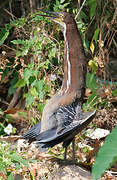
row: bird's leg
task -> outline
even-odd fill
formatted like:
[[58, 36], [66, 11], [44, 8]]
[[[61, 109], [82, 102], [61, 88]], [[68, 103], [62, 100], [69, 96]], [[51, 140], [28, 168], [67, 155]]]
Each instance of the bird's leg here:
[[73, 138], [72, 143], [72, 160], [74, 163], [75, 159], [75, 138]]
[[66, 160], [67, 154], [67, 145], [65, 148], [64, 156], [64, 160]]

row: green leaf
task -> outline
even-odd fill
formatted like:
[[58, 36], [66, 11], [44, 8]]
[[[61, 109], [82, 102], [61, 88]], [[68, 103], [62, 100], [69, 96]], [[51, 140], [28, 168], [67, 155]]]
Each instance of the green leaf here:
[[34, 69], [33, 71], [32, 69], [32, 73], [37, 79], [37, 77], [39, 73], [38, 69]]
[[20, 18], [16, 20], [10, 20], [10, 26], [14, 26], [20, 28], [24, 26], [26, 22], [27, 19], [25, 18]]
[[117, 96], [117, 89], [114, 89], [112, 92], [112, 96]]
[[27, 118], [27, 113], [23, 111], [21, 111], [17, 113], [24, 118]]
[[44, 85], [44, 89], [48, 94], [51, 90], [51, 87], [47, 84]]
[[50, 63], [48, 59], [47, 61], [40, 63], [39, 62], [38, 68], [48, 69], [48, 64]]
[[11, 172], [8, 172], [7, 175], [7, 180], [14, 180], [14, 178]]
[[8, 94], [11, 95], [15, 93], [16, 89], [16, 88], [13, 87], [15, 86], [10, 86], [8, 90]]
[[24, 79], [25, 81], [29, 80], [29, 79], [32, 74], [32, 70], [26, 68], [24, 71], [23, 76], [24, 74]]
[[30, 79], [33, 81], [31, 81], [30, 85], [31, 83], [31, 87], [33, 87], [37, 85], [38, 81], [37, 79], [35, 80], [36, 79], [32, 80], [32, 78]]
[[34, 63], [30, 63], [29, 65], [28, 63], [28, 68], [31, 69], [35, 68], [34, 67]]
[[[4, 113], [3, 110], [0, 108], [0, 115], [2, 115], [3, 117]], [[0, 100], [1, 100], [1, 99], [0, 98]]]
[[65, 0], [60, 0], [60, 2], [61, 4], [65, 2]]
[[96, 43], [97, 43], [99, 33], [99, 29], [96, 29], [93, 37]]
[[61, 3], [57, 0], [56, 1], [56, 5], [59, 5]]
[[3, 28], [0, 32], [0, 47], [2, 45], [7, 38], [9, 34], [9, 31], [4, 28], [4, 30]]
[[88, 2], [90, 10], [90, 18], [91, 20], [94, 15], [96, 10], [97, 3], [97, 0], [88, 0]]
[[22, 168], [22, 165], [18, 163], [15, 163], [15, 169], [18, 170]]
[[26, 81], [23, 79], [19, 79], [17, 83], [16, 83], [14, 87], [16, 88], [19, 87], [24, 87], [26, 85]]
[[97, 90], [97, 85], [95, 77], [95, 74], [93, 73], [87, 73], [86, 80], [86, 86], [94, 92], [95, 92], [96, 88]]
[[17, 82], [18, 81], [18, 77], [17, 73], [12, 74], [15, 76], [13, 78], [10, 82], [10, 86], [8, 90], [8, 94], [11, 95], [15, 93], [16, 89], [15, 87], [14, 89], [14, 86]]
[[13, 117], [11, 115], [7, 114], [6, 113], [6, 118], [9, 123], [12, 122], [13, 122]]
[[40, 93], [39, 91], [39, 96], [42, 101], [45, 93], [43, 91], [42, 90]]
[[41, 81], [37, 81], [37, 83], [35, 85], [39, 94], [40, 99], [43, 100], [44, 95], [45, 93], [43, 91], [44, 85], [43, 80], [39, 80]]
[[18, 57], [22, 56], [22, 51], [17, 50], [16, 53], [16, 57]]
[[92, 109], [92, 107], [94, 107], [97, 103], [99, 98], [96, 93], [97, 92], [93, 92], [88, 98], [87, 102], [83, 104], [83, 109], [86, 111], [88, 111]]
[[16, 56], [19, 57], [19, 56], [23, 56], [27, 55], [28, 51], [29, 51], [29, 47], [24, 47], [23, 46], [22, 51], [20, 51], [16, 52]]
[[19, 44], [25, 45], [26, 43], [26, 41], [21, 39], [16, 39], [18, 40], [12, 40], [11, 42], [16, 45]]
[[37, 106], [37, 109], [40, 110], [38, 111], [42, 113], [45, 106], [45, 104], [41, 103], [40, 102]]
[[44, 86], [43, 80], [39, 80], [41, 81], [36, 81], [36, 84], [35, 85], [39, 93], [40, 92], [43, 90], [43, 86]]
[[96, 72], [98, 68], [98, 63], [94, 60], [90, 60], [88, 63], [88, 64], [91, 68], [93, 72]]
[[12, 130], [12, 134], [15, 134], [17, 130], [18, 129], [14, 128]]
[[29, 83], [31, 86], [31, 87], [35, 86], [35, 84], [36, 78], [33, 76], [32, 75], [29, 79]]
[[96, 3], [93, 3], [95, 4], [91, 7], [90, 12], [90, 18], [91, 20], [94, 15], [96, 10]]
[[54, 9], [53, 7], [54, 11], [65, 10], [63, 9], [71, 3], [65, 3], [65, 0], [59, 0], [61, 1], [56, 0], [56, 4], [54, 4]]
[[100, 149], [97, 156], [94, 164], [92, 168], [93, 180], [96, 180], [100, 178], [102, 174], [114, 164], [117, 160], [117, 126], [116, 126], [111, 133], [106, 139], [104, 144]]
[[[0, 163], [0, 172], [4, 172], [4, 164], [2, 163]], [[0, 162], [1, 162], [1, 161], [0, 160]]]
[[10, 24], [5, 24], [5, 28], [8, 32], [12, 27], [12, 25]]
[[17, 162], [21, 164], [23, 164], [23, 165], [28, 167], [28, 163], [27, 160], [25, 160], [20, 156], [17, 154], [15, 153], [11, 155], [11, 160], [15, 162]]
[[53, 57], [55, 57], [56, 52], [56, 48], [52, 48], [50, 52], [49, 50], [48, 58], [49, 56], [49, 59]]
[[28, 107], [33, 104], [34, 100], [34, 97], [28, 93], [27, 95], [26, 93], [26, 106]]
[[93, 55], [95, 48], [93, 41], [93, 39], [90, 44], [90, 49]]
[[62, 10], [70, 4], [68, 3], [64, 3], [66, 4], [60, 5], [60, 9], [62, 9]]
[[35, 87], [32, 87], [30, 90], [31, 95], [38, 98], [38, 93]]

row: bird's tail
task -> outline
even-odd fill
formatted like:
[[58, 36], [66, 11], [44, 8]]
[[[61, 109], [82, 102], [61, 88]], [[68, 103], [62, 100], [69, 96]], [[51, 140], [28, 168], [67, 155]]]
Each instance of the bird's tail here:
[[22, 138], [26, 139], [30, 141], [36, 140], [36, 137], [38, 137], [40, 133], [41, 126], [41, 122], [39, 122], [39, 123], [35, 125], [31, 128], [24, 134]]
[[[26, 132], [22, 137], [24, 139], [30, 140], [28, 141], [31, 142], [35, 140], [36, 141], [38, 136], [40, 135], [41, 126], [41, 122], [39, 122], [39, 123], [35, 125]], [[45, 145], [42, 143], [40, 144], [38, 144], [38, 145], [39, 152], [44, 152], [48, 150], [48, 147], [42, 147]]]

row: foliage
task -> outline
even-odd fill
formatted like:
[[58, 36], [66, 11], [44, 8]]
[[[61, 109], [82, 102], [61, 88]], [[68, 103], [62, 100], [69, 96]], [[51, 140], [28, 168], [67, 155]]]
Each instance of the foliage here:
[[0, 121], [1, 119], [0, 126], [0, 135], [6, 136], [4, 135], [9, 134], [7, 135], [11, 134], [15, 134], [16, 132], [16, 128], [11, 125], [12, 122], [13, 124], [13, 119], [9, 114], [5, 114], [1, 108], [0, 110]]
[[22, 168], [22, 166], [27, 166], [28, 168], [28, 161], [23, 159], [20, 155], [17, 154], [15, 150], [11, 150], [11, 146], [10, 148], [11, 145], [5, 142], [1, 141], [0, 144], [0, 173], [2, 173], [3, 177], [4, 178], [2, 179], [7, 179], [5, 178], [4, 177], [8, 177], [6, 178], [12, 180], [14, 179], [12, 172], [14, 168], [17, 170]]
[[[41, 114], [47, 99], [51, 97], [60, 86], [63, 73], [62, 69], [64, 52], [63, 51], [63, 38], [51, 23], [45, 17], [40, 17], [38, 13], [29, 14], [28, 10], [28, 17], [16, 18], [13, 15], [11, 21], [0, 28], [0, 41], [1, 51], [6, 50], [6, 54], [9, 49], [17, 54], [13, 57], [6, 58], [3, 54], [3, 61], [0, 61], [0, 78], [3, 89], [8, 88], [8, 93], [6, 100], [10, 101], [14, 95], [17, 88], [22, 88], [22, 97], [18, 97], [18, 100], [22, 98], [25, 102], [25, 108], [33, 110], [33, 109], [37, 109]], [[57, 0], [55, 1], [44, 1], [46, 9], [53, 11], [67, 11], [73, 13], [75, 17], [83, 42], [87, 56], [90, 54], [90, 58], [86, 83], [87, 87], [91, 90], [91, 94], [88, 97], [87, 101], [83, 105], [84, 110], [88, 111], [92, 109], [105, 108], [108, 104], [108, 97], [113, 96], [113, 97], [117, 96], [117, 85], [115, 85], [114, 89], [109, 89], [108, 83], [111, 78], [104, 75], [106, 74], [105, 65], [110, 60], [110, 56], [116, 56], [116, 23], [115, 2], [107, 0], [102, 1], [92, 0], [82, 1], [78, 1], [76, 4], [76, 1]], [[8, 123], [12, 121], [9, 116], [4, 115], [3, 110], [0, 110], [0, 117], [2, 117], [2, 124], [0, 121], [0, 135], [4, 135], [4, 129]], [[100, 175], [111, 165], [109, 165], [115, 155], [113, 151], [112, 157], [107, 156], [108, 167], [102, 168], [103, 172], [94, 167], [93, 174], [96, 178], [99, 171]], [[12, 175], [7, 168], [10, 164], [5, 165], [6, 169], [5, 173], [12, 177]], [[15, 161], [11, 157], [11, 155], [8, 155], [10, 162]], [[51, 74], [56, 76], [55, 80], [51, 80]], [[106, 82], [102, 79], [107, 79], [107, 84]], [[116, 139], [112, 139], [113, 143]], [[102, 164], [101, 159], [99, 164]], [[21, 164], [21, 161], [16, 163]], [[101, 77], [99, 80], [98, 75]], [[33, 123], [35, 123], [34, 119]]]
[[[6, 76], [7, 76], [7, 79], [11, 79], [8, 92], [9, 96], [13, 95], [18, 87], [22, 88], [24, 92], [23, 98], [26, 99], [26, 108], [33, 107], [38, 107], [41, 113], [45, 104], [46, 96], [51, 96], [51, 91], [53, 91], [54, 85], [59, 83], [48, 81], [48, 75], [52, 72], [62, 75], [62, 72], [60, 72], [61, 64], [62, 63], [58, 64], [58, 59], [64, 59], [59, 55], [60, 45], [63, 46], [63, 42], [58, 43], [57, 37], [59, 35], [55, 33], [55, 39], [50, 35], [51, 27], [51, 23], [45, 18], [39, 16], [37, 12], [33, 14], [31, 14], [27, 17], [21, 18], [14, 20], [10, 20], [10, 23], [5, 25], [5, 27], [1, 29], [0, 35], [1, 39], [1, 45], [5, 43], [6, 41], [13, 32], [18, 32], [16, 37], [7, 43], [13, 48], [10, 49], [15, 49], [16, 53], [16, 57], [13, 59], [9, 59], [9, 61], [6, 65], [4, 69], [1, 69], [3, 83]], [[99, 16], [101, 16], [102, 11], [99, 3], [95, 0], [89, 0], [84, 4], [82, 4], [82, 10], [76, 20], [79, 29], [82, 35], [83, 41], [85, 48], [86, 52], [91, 51], [93, 58], [89, 61], [89, 65], [92, 70], [92, 74], [89, 81], [89, 74], [87, 80], [87, 87], [90, 88], [90, 86], [95, 86], [96, 82], [92, 81], [92, 80], [100, 67], [98, 60], [98, 53], [99, 46], [102, 47], [99, 43], [98, 44], [101, 31], [100, 26], [102, 26]], [[53, 6], [53, 11], [65, 11], [63, 10], [71, 11], [75, 14], [78, 14], [78, 9], [74, 7], [72, 8], [70, 7], [71, 1], [61, 0], [56, 0]], [[98, 95], [96, 91], [99, 88], [98, 84], [96, 89], [92, 87], [91, 88], [94, 94], [88, 100], [87, 104], [90, 104], [90, 99], [95, 98], [93, 99], [98, 99]], [[87, 38], [87, 28], [89, 28], [88, 24], [94, 23], [94, 27], [90, 38], [91, 39]], [[51, 8], [51, 2], [47, 7]], [[30, 62], [32, 57], [34, 63]], [[109, 3], [108, 3], [104, 10], [107, 8]], [[37, 103], [37, 99], [39, 99], [39, 103]], [[89, 14], [90, 18], [86, 15]], [[42, 89], [37, 88], [40, 86]], [[59, 86], [54, 88], [56, 89], [60, 86]], [[103, 2], [101, 5], [103, 6]], [[98, 10], [99, 12], [97, 16]], [[53, 70], [56, 69], [56, 71]]]
[[64, 11], [65, 7], [66, 7], [71, 3], [67, 2], [66, 4], [66, 0], [59, 0], [61, 1], [57, 0], [56, 1], [56, 5], [55, 3], [53, 9], [55, 12], [60, 11]]
[[111, 167], [112, 167], [117, 160], [117, 137], [116, 139], [117, 135], [117, 126], [116, 126], [111, 133], [106, 139], [104, 143], [100, 149], [98, 153], [94, 164], [92, 169], [93, 179], [94, 180], [95, 180], [99, 179], [104, 172]]
[[[44, 34], [41, 32], [46, 30], [37, 27], [37, 24], [39, 24], [39, 21], [43, 19], [43, 17], [38, 16], [37, 12], [35, 17], [35, 15], [31, 15], [30, 18], [30, 23], [35, 24], [35, 28], [33, 30], [33, 37], [28, 37], [28, 39], [20, 39], [12, 40], [11, 42], [15, 49], [15, 46], [17, 46], [16, 55], [15, 59], [9, 63], [9, 61], [6, 65], [4, 69], [1, 69], [2, 73], [2, 77], [3, 81], [4, 79], [10, 70], [11, 70], [11, 72], [8, 78], [12, 77], [12, 79], [10, 82], [10, 86], [8, 91], [9, 95], [13, 95], [14, 94], [16, 89], [19, 88], [23, 88], [24, 92], [23, 98], [27, 99], [26, 100], [26, 106], [27, 108], [32, 107], [37, 107], [37, 108], [40, 112], [41, 113], [44, 107], [46, 95], [46, 93], [48, 97], [51, 96], [50, 92], [54, 85], [54, 81], [49, 80], [47, 74], [50, 74], [52, 70], [56, 71], [54, 67], [58, 62], [57, 58], [55, 56], [59, 53], [59, 49], [57, 49], [58, 44], [55, 44], [57, 41], [49, 37], [47, 33]], [[20, 29], [24, 28], [25, 23], [27, 22], [27, 18], [20, 19], [16, 21], [12, 21], [7, 25], [10, 29], [14, 27], [15, 26]], [[29, 53], [29, 61], [27, 65], [25, 62], [26, 60], [25, 55], [26, 57]], [[33, 63], [30, 63], [30, 59], [31, 55], [33, 58]], [[24, 34], [23, 36], [27, 34], [27, 35], [31, 33], [28, 32], [23, 32]], [[28, 31], [32, 31], [32, 29], [28, 29]], [[48, 22], [45, 18], [45, 22], [48, 23]], [[20, 78], [18, 81], [18, 76], [20, 76]], [[7, 29], [6, 32], [7, 34]]]
[[28, 65], [27, 69], [26, 67], [23, 73], [23, 78], [19, 79], [17, 83], [15, 85], [16, 89], [18, 87], [27, 87], [25, 86], [29, 87], [29, 89], [28, 93], [25, 93], [24, 96], [26, 99], [26, 107], [30, 107], [34, 105], [35, 105], [36, 101], [35, 103], [34, 98], [36, 98], [40, 100], [40, 103], [41, 104], [37, 104], [37, 108], [38, 107], [42, 105], [44, 104], [42, 103], [41, 102], [43, 102], [44, 97], [45, 93], [50, 93], [50, 87], [48, 85], [46, 80], [45, 79], [45, 83], [42, 79], [38, 80], [38, 76], [40, 75], [40, 71], [39, 71], [41, 67], [49, 68], [48, 67], [49, 62], [47, 61], [43, 63], [40, 63], [36, 69], [34, 71], [34, 64], [28, 64]]
[[92, 19], [95, 14], [96, 10], [97, 2], [97, 0], [89, 0], [87, 1], [89, 8], [90, 6], [90, 19]]

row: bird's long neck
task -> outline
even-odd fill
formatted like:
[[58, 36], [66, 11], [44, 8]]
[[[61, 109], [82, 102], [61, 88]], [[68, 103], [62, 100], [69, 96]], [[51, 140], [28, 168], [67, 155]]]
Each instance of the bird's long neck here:
[[[64, 53], [64, 76], [61, 90], [63, 94], [63, 95], [68, 94], [73, 96], [73, 92], [79, 99], [82, 98], [84, 95], [85, 85], [86, 67], [86, 60], [84, 52], [83, 45], [76, 23], [74, 21], [74, 26], [72, 25], [73, 26], [66, 25], [64, 29], [64, 42], [65, 46]], [[72, 96], [71, 98], [73, 98]]]

